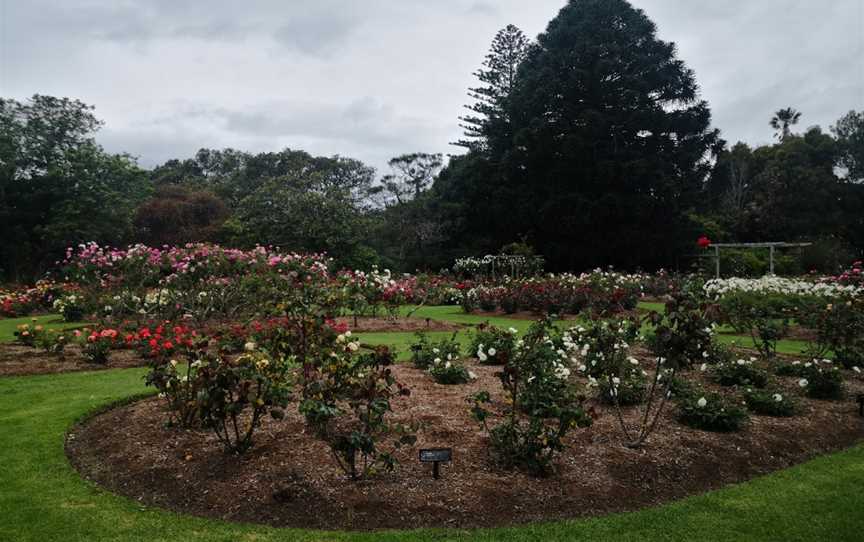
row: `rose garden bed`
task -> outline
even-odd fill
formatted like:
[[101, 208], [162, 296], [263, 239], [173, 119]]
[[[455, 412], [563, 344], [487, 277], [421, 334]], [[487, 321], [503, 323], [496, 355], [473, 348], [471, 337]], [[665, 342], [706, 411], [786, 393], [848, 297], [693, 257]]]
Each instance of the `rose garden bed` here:
[[[294, 403], [283, 422], [266, 421], [255, 437], [256, 446], [241, 457], [228, 455], [210, 432], [165, 428], [163, 403], [155, 397], [109, 410], [72, 429], [65, 444], [70, 460], [85, 478], [144, 503], [196, 515], [282, 526], [360, 530], [413, 527], [481, 527], [589, 516], [639, 509], [711, 490], [796, 464], [823, 453], [848, 447], [864, 438], [864, 426], [853, 401], [820, 401], [802, 398], [795, 378], [775, 379], [783, 394], [796, 395], [801, 406], [799, 415], [789, 418], [753, 417], [743, 432], [715, 433], [691, 429], [676, 423], [674, 405], [667, 408], [663, 422], [643, 449], [623, 448], [612, 408], [597, 405], [593, 427], [572, 431], [566, 439], [567, 449], [556, 459], [554, 475], [543, 479], [499, 468], [488, 456], [486, 438], [470, 416], [464, 397], [481, 389], [493, 390], [493, 401], [502, 402], [495, 372], [501, 369], [468, 362], [478, 378], [466, 385], [446, 386], [435, 384], [427, 373], [402, 364], [393, 368], [397, 379], [412, 388], [412, 395], [394, 399], [395, 420], [422, 422], [416, 446], [396, 453], [401, 465], [392, 473], [379, 473], [366, 481], [349, 481], [331, 460], [329, 448], [307, 432]], [[429, 466], [418, 463], [417, 448], [452, 446], [455, 461], [442, 468], [442, 478], [433, 481]], [[846, 381], [851, 396], [864, 389], [859, 379]], [[689, 377], [715, 389], [700, 372], [692, 370]]]
[[464, 329], [464, 325], [435, 319], [415, 317], [402, 317], [394, 318], [363, 316], [355, 318], [348, 316], [335, 319], [337, 324], [345, 324], [353, 333], [372, 332], [401, 332], [432, 331], [453, 331]]
[[106, 364], [100, 364], [89, 362], [82, 356], [80, 347], [76, 345], [67, 346], [62, 354], [52, 353], [36, 348], [15, 344], [0, 344], [0, 376], [18, 376], [40, 374], [50, 374], [77, 371], [88, 371], [146, 366], [146, 360], [133, 350], [114, 350]]

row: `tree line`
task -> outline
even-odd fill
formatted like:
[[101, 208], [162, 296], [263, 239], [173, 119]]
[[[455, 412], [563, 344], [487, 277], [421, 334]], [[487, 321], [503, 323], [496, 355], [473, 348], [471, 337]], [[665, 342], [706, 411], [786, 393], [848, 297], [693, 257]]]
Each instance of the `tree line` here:
[[0, 254], [0, 270], [6, 280], [30, 281], [52, 265], [69, 245], [91, 240], [118, 245], [137, 241], [155, 245], [208, 241], [243, 247], [266, 243], [297, 251], [325, 251], [350, 267], [380, 265], [407, 271], [442, 268], [458, 257], [503, 251], [542, 254], [552, 270], [574, 270], [611, 265], [622, 268], [686, 268], [700, 234], [718, 241], [815, 241], [837, 265], [864, 251], [864, 112], [849, 111], [826, 131], [816, 125], [797, 133], [803, 113], [786, 107], [765, 122], [776, 131], [776, 143], [753, 148], [740, 142], [731, 145], [711, 123], [710, 105], [700, 97], [694, 73], [678, 58], [675, 44], [658, 39], [656, 26], [643, 11], [622, 0], [571, 0], [534, 41], [512, 24], [498, 32], [468, 94], [471, 100], [461, 121], [465, 136], [453, 144], [465, 152], [454, 156], [414, 152], [393, 158], [383, 176], [354, 158], [313, 156], [301, 150], [252, 153], [229, 149], [201, 149], [194, 157], [173, 159], [147, 171], [128, 155], [107, 153], [93, 139], [101, 124], [91, 106], [73, 99], [37, 95], [26, 101], [0, 99]]

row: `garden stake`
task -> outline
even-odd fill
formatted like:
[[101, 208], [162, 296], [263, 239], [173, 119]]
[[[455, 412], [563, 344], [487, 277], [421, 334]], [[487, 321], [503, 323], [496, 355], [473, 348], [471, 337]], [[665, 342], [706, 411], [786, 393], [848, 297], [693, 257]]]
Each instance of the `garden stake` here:
[[433, 470], [432, 468], [433, 479], [440, 479], [440, 473], [439, 466], [441, 462], [450, 462], [452, 459], [452, 448], [432, 448], [430, 449], [421, 449], [419, 453], [419, 458], [421, 462], [429, 462], [433, 463]]

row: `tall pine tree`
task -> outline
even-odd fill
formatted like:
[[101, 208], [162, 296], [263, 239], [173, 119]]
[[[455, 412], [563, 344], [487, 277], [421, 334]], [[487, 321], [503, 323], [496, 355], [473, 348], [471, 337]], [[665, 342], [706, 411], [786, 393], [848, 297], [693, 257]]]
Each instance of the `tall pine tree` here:
[[520, 29], [511, 24], [497, 32], [481, 68], [474, 73], [482, 85], [474, 88], [470, 88], [468, 94], [476, 102], [465, 106], [474, 113], [460, 118], [467, 139], [460, 140], [453, 144], [472, 150], [486, 151], [493, 142], [505, 140], [512, 134], [507, 107], [507, 101], [515, 86], [519, 66], [526, 56], [529, 46], [529, 40]]
[[511, 237], [525, 231], [554, 267], [568, 270], [610, 264], [649, 268], [676, 264], [676, 258], [696, 237], [685, 214], [692, 208], [709, 168], [708, 158], [719, 142], [718, 131], [710, 129], [710, 113], [707, 103], [699, 99], [694, 75], [676, 55], [675, 44], [658, 39], [656, 26], [644, 13], [624, 0], [570, 0], [546, 29], [519, 68], [515, 88], [507, 101], [515, 141], [502, 157], [509, 198], [496, 229], [500, 235]]

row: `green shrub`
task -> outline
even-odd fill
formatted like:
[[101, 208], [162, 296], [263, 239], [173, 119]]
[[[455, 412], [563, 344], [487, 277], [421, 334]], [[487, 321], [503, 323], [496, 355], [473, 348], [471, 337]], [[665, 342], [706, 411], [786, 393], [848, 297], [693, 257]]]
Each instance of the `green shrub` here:
[[711, 372], [714, 379], [717, 383], [723, 386], [750, 386], [758, 388], [763, 388], [767, 385], [768, 379], [768, 373], [754, 366], [752, 360], [747, 360], [739, 359], [734, 362], [729, 363], [725, 362], [718, 364], [712, 368]]
[[513, 354], [517, 338], [517, 330], [513, 328], [505, 330], [486, 324], [480, 324], [476, 329], [471, 342], [470, 350], [478, 359], [482, 364], [491, 365], [502, 365], [506, 364]]
[[717, 394], [708, 392], [702, 394], [696, 393], [682, 398], [678, 405], [678, 420], [689, 427], [708, 431], [727, 432], [740, 430], [748, 420], [747, 412]]
[[82, 354], [88, 362], [105, 365], [109, 360], [111, 350], [115, 347], [119, 333], [114, 329], [106, 328], [101, 330], [93, 330], [88, 333], [83, 333], [84, 340], [82, 347]]
[[647, 384], [646, 377], [642, 374], [642, 370], [634, 367], [632, 370], [625, 370], [623, 378], [615, 376], [611, 382], [606, 379], [598, 379], [599, 396], [602, 402], [608, 404], [614, 404], [616, 400], [620, 406], [630, 406], [638, 404], [644, 400]]
[[686, 397], [690, 396], [698, 390], [693, 383], [682, 377], [680, 373], [670, 379], [669, 387], [670, 397], [675, 400], [678, 401]]
[[843, 299], [827, 304], [822, 304], [817, 311], [813, 311], [813, 318], [817, 334], [817, 339], [809, 344], [809, 351], [813, 357], [822, 357], [829, 351], [833, 351], [835, 361], [847, 369], [855, 367], [864, 368], [864, 299]]
[[57, 354], [62, 354], [62, 353], [69, 342], [70, 332], [58, 330], [47, 330], [36, 336], [36, 346], [41, 348], [47, 352]]
[[830, 360], [814, 360], [813, 362], [804, 364], [804, 369], [803, 377], [799, 382], [799, 386], [803, 387], [807, 396], [815, 399], [838, 400], [843, 398], [845, 394], [843, 375], [837, 366], [833, 364]]
[[59, 298], [53, 303], [53, 308], [62, 315], [63, 320], [67, 322], [77, 322], [82, 321], [85, 311], [83, 296], [74, 294], [70, 294]]
[[807, 374], [807, 369], [804, 364], [799, 361], [794, 361], [790, 363], [779, 363], [775, 365], [774, 371], [776, 375], [787, 377], [803, 377]]
[[197, 395], [195, 399], [204, 427], [212, 429], [229, 453], [242, 454], [252, 446], [254, 432], [260, 425], [263, 416], [268, 413], [275, 419], [282, 419], [290, 397], [289, 367], [287, 363], [273, 360], [265, 353], [255, 352], [242, 355], [233, 361], [214, 358], [200, 367], [196, 376], [199, 380]]
[[44, 334], [44, 326], [36, 324], [21, 324], [16, 327], [16, 331], [14, 333], [16, 343], [17, 343], [23, 346], [34, 347], [40, 335]]
[[497, 425], [489, 427], [494, 415], [487, 407], [491, 402], [489, 391], [481, 391], [468, 398], [472, 415], [489, 435], [492, 455], [506, 468], [521, 467], [536, 475], [544, 475], [550, 473], [554, 455], [564, 449], [563, 437], [573, 428], [589, 426], [592, 421], [588, 413], [584, 411], [573, 387], [567, 383], [569, 358], [556, 344], [555, 329], [547, 317], [533, 324], [526, 335], [517, 345], [513, 356], [498, 375], [508, 400]]
[[382, 444], [385, 437], [396, 436], [391, 442], [393, 449], [416, 442], [416, 425], [407, 426], [390, 422], [387, 417], [392, 411], [392, 398], [398, 394], [407, 395], [411, 392], [397, 382], [392, 372], [394, 356], [386, 346], [377, 347], [375, 351], [355, 356], [354, 342], [341, 342], [344, 347], [333, 351], [334, 354], [304, 377], [304, 397], [300, 406], [300, 411], [315, 434], [328, 445], [337, 464], [353, 481], [378, 473], [379, 467], [391, 472], [398, 463], [391, 450], [384, 449]]
[[428, 368], [428, 372], [438, 384], [451, 385], [467, 383], [475, 377], [466, 367], [455, 358], [447, 359], [435, 358]]
[[778, 390], [756, 389], [747, 389], [744, 394], [745, 403], [750, 411], [756, 414], [777, 417], [787, 417], [795, 415], [798, 406], [792, 398]]
[[443, 338], [438, 341], [432, 342], [426, 334], [422, 332], [416, 333], [417, 341], [410, 346], [412, 354], [411, 360], [414, 366], [419, 369], [428, 369], [436, 359], [453, 360], [458, 359], [461, 355], [461, 347], [459, 343], [456, 339], [456, 332], [449, 338]]

